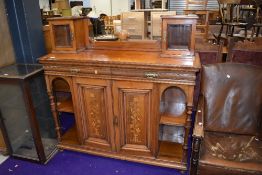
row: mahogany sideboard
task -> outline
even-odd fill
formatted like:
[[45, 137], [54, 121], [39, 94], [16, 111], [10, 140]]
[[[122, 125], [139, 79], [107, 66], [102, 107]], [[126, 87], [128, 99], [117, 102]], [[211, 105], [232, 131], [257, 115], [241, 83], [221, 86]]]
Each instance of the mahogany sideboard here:
[[[40, 58], [40, 63], [44, 66], [47, 88], [50, 99], [59, 141], [58, 148], [77, 151], [114, 158], [179, 169], [183, 171], [187, 169], [187, 160], [189, 133], [191, 126], [191, 117], [193, 105], [193, 97], [196, 75], [200, 68], [199, 55], [185, 57], [179, 56], [175, 56], [171, 58], [165, 57], [160, 57], [160, 50], [154, 49], [145, 51], [120, 48], [120, 49], [101, 49], [90, 48], [87, 50], [76, 53], [53, 53]], [[74, 113], [75, 123], [68, 131], [62, 133], [59, 118], [61, 112]], [[60, 82], [64, 86], [60, 86], [56, 82]], [[67, 93], [67, 98], [64, 97]]]

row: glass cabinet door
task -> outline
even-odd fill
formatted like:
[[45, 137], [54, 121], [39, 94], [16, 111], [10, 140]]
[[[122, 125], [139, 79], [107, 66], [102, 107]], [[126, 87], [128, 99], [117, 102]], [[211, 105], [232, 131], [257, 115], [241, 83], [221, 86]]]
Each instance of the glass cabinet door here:
[[191, 33], [192, 25], [178, 24], [169, 24], [167, 27], [167, 49], [170, 50], [190, 50], [191, 37]]
[[62, 24], [64, 25], [60, 24], [62, 25], [53, 25], [54, 41], [55, 47], [73, 47], [73, 31], [71, 31], [70, 24]]

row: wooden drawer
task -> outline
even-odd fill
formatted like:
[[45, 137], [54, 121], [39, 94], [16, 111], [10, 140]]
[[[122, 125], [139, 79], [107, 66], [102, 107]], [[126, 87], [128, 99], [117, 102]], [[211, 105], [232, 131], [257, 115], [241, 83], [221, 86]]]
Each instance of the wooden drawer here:
[[184, 79], [193, 81], [195, 80], [195, 76], [196, 75], [187, 73], [171, 71], [151, 70], [146, 70], [128, 69], [124, 69], [112, 68], [112, 77], [124, 77], [144, 79], [159, 80], [186, 80]]
[[144, 20], [145, 16], [144, 18], [144, 12], [126, 12], [122, 13], [122, 24], [136, 24], [136, 25], [140, 24], [144, 24], [145, 18]]
[[44, 66], [45, 71], [51, 71], [63, 73], [78, 74], [85, 74], [102, 75], [110, 75], [111, 73], [110, 68], [104, 67], [83, 67], [79, 66], [75, 67], [59, 66]]
[[136, 26], [132, 25], [124, 25], [123, 24], [122, 29], [125, 30], [130, 34], [128, 35], [144, 35], [145, 31], [144, 33], [144, 29], [143, 26], [139, 25]]

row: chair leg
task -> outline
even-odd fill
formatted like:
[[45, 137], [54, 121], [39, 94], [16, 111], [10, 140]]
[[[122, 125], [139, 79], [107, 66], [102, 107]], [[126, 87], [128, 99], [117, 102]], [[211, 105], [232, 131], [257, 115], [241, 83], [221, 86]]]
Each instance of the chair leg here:
[[247, 26], [245, 26], [245, 39], [247, 39]]
[[231, 35], [229, 36], [233, 37], [234, 33], [234, 26], [232, 26], [231, 31]]
[[227, 25], [226, 32], [225, 34], [227, 38], [228, 35], [229, 25]]
[[256, 37], [260, 36], [259, 35], [260, 30], [260, 26], [257, 27]]
[[255, 28], [253, 25], [252, 30], [250, 41], [253, 41], [254, 40]]
[[224, 25], [222, 23], [221, 26], [217, 40], [218, 45], [220, 42], [221, 37]]

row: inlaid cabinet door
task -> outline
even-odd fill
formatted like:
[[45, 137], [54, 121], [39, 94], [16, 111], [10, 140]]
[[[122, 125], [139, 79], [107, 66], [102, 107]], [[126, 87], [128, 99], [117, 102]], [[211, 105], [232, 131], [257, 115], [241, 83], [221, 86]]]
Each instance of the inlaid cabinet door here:
[[74, 81], [74, 89], [78, 99], [77, 102], [77, 111], [79, 116], [81, 116], [81, 122], [83, 125], [82, 127], [84, 144], [89, 148], [99, 150], [104, 150], [109, 151], [114, 150], [114, 135], [112, 113], [112, 98], [111, 94], [110, 81], [106, 80], [95, 79], [81, 78], [76, 78]]
[[154, 107], [153, 100], [155, 92], [154, 93], [153, 83], [148, 83], [121, 81], [113, 81], [114, 117], [114, 121], [116, 133], [116, 143], [117, 151], [127, 154], [136, 155], [149, 156], [154, 157], [156, 149], [156, 145], [155, 140], [157, 140], [156, 135], [156, 127], [155, 129], [156, 116], [154, 111]]

